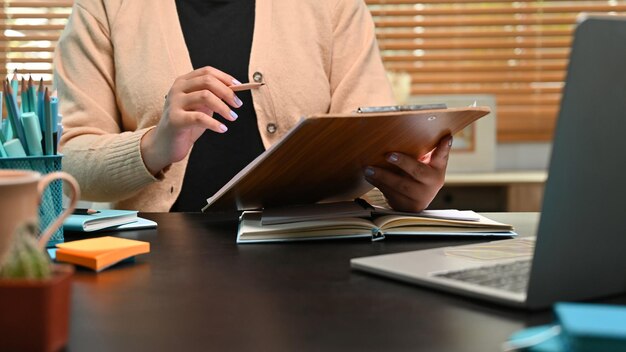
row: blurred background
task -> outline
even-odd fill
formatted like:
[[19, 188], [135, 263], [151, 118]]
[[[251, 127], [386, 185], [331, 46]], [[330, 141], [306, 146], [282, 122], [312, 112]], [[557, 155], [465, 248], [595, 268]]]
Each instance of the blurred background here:
[[[577, 16], [581, 13], [626, 14], [626, 0], [552, 1], [518, 0], [429, 0], [423, 1], [393, 0], [365, 0], [375, 21], [378, 42], [386, 69], [400, 103], [415, 104], [438, 102], [454, 106], [474, 104], [491, 106], [492, 113], [456, 136], [445, 187], [430, 208], [469, 208], [479, 211], [539, 211], [554, 128], [565, 78], [569, 52]], [[31, 0], [13, 1], [3, 0], [0, 10], [1, 41], [0, 46], [0, 73], [9, 78], [15, 73], [32, 74], [36, 79], [43, 78], [46, 85], [52, 86], [52, 58], [54, 47], [71, 11], [73, 0]]]

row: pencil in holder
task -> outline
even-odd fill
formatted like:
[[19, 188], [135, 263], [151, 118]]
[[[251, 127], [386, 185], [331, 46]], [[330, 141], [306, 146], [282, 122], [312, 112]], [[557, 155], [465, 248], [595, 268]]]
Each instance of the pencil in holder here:
[[[63, 184], [61, 180], [54, 180], [44, 191], [39, 209], [39, 221], [40, 233], [59, 217], [63, 210]], [[0, 169], [17, 169], [35, 171], [42, 175], [61, 170], [62, 155], [35, 156], [16, 158], [0, 158]], [[51, 237], [46, 246], [54, 248], [55, 244], [64, 242], [63, 229], [62, 225]]]

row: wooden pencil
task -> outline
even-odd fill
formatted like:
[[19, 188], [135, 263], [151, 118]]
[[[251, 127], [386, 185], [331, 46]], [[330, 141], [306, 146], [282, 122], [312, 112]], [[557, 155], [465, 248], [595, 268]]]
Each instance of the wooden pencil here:
[[263, 83], [243, 83], [245, 84], [233, 85], [229, 86], [232, 90], [236, 92], [239, 91], [249, 90], [253, 89], [257, 89], [265, 84]]

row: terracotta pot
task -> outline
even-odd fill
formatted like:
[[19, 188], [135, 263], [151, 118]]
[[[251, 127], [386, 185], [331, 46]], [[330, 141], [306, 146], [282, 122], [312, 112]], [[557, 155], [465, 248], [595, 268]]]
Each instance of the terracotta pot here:
[[0, 341], [0, 351], [58, 351], [66, 345], [68, 339], [72, 276], [74, 271], [73, 267], [68, 265], [55, 265], [51, 279], [42, 280], [0, 279], [0, 330], [2, 334]]

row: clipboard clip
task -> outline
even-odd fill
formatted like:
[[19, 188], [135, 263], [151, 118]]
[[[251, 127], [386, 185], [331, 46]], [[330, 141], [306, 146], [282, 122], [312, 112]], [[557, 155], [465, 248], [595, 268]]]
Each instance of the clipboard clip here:
[[434, 103], [432, 104], [424, 104], [402, 105], [383, 106], [365, 107], [361, 107], [357, 108], [356, 113], [372, 113], [391, 112], [412, 111], [429, 110], [446, 109], [448, 104], [442, 103]]

